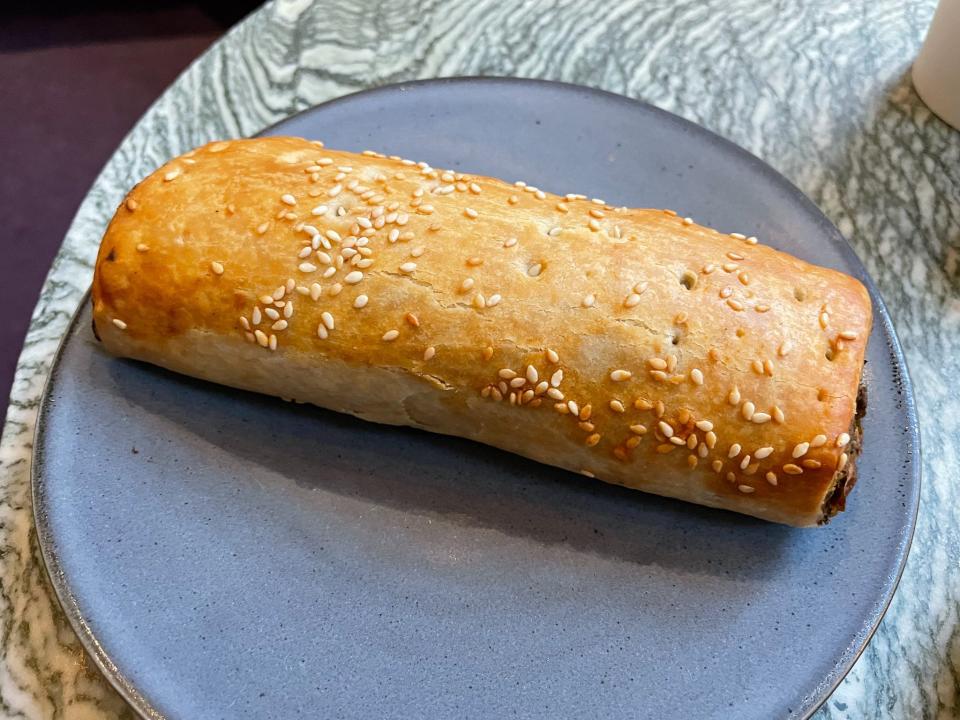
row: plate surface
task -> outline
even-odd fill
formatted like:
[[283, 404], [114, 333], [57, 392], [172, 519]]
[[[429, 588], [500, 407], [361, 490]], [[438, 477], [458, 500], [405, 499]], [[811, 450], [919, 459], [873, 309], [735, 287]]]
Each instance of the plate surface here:
[[369, 424], [336, 414], [213, 386], [103, 354], [92, 336], [85, 302], [60, 349], [41, 409], [34, 462], [35, 509], [41, 545], [57, 594], [84, 644], [110, 679], [143, 716], [176, 718], [409, 717], [633, 717], [746, 718], [805, 717], [821, 703], [862, 651], [891, 598], [908, 550], [919, 500], [918, 428], [908, 376], [888, 315], [862, 266], [836, 230], [800, 192], [755, 157], [696, 126], [652, 107], [599, 91], [535, 81], [462, 79], [392, 86], [343, 98], [295, 116], [267, 132], [320, 138], [334, 148], [383, 150], [446, 167], [526, 181], [555, 192], [583, 192], [617, 204], [673, 208], [717, 229], [755, 233], [761, 241], [861, 278], [871, 290], [876, 312], [866, 374], [870, 402], [860, 476], [848, 510], [823, 530], [798, 530], [611, 487], [469, 442]]

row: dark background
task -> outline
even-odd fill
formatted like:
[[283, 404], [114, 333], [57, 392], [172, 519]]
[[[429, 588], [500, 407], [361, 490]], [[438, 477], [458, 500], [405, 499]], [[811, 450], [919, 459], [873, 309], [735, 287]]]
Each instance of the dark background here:
[[81, 200], [113, 150], [146, 109], [195, 57], [260, 3], [248, 0], [193, 2], [88, 2], [60, 3], [43, 1], [0, 8], [0, 215], [0, 408], [5, 412], [16, 363], [31, 314], [47, 272]]

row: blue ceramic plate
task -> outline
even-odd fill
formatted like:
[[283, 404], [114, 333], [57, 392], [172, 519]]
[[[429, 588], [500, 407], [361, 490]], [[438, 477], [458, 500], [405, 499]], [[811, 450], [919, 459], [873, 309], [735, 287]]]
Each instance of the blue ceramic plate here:
[[267, 132], [321, 138], [335, 148], [382, 150], [448, 167], [526, 181], [556, 192], [577, 191], [625, 205], [674, 208], [714, 227], [751, 233], [806, 260], [850, 272], [869, 287], [877, 311], [866, 374], [870, 401], [859, 481], [847, 512], [823, 529], [798, 530], [611, 487], [469, 442], [357, 421], [337, 414], [210, 385], [103, 354], [90, 331], [90, 315], [85, 302], [60, 349], [41, 409], [34, 466], [35, 509], [41, 547], [60, 600], [85, 646], [107, 676], [143, 716], [178, 718], [486, 718], [513, 717], [774, 718], [807, 716], [829, 695], [867, 643], [891, 598], [907, 554], [918, 506], [919, 476], [917, 420], [904, 361], [887, 313], [864, 269], [837, 231], [800, 192], [758, 159], [693, 124], [641, 103], [585, 88], [529, 81], [472, 79], [392, 86], [343, 98], [293, 117]]

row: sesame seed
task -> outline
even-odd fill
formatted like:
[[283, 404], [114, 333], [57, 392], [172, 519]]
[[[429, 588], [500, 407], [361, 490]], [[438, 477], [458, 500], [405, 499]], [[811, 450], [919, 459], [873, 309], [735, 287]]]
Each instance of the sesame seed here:
[[477, 211], [471, 208], [467, 208], [464, 210], [464, 214], [468, 217], [474, 219], [478, 217], [478, 215]]
[[293, 315], [294, 309], [294, 305], [292, 299], [285, 304], [283, 310], [283, 314], [285, 318], [289, 319]]
[[499, 377], [506, 380], [510, 380], [517, 377], [517, 373], [511, 369], [507, 368], [502, 368], [498, 372]]
[[819, 323], [822, 329], [826, 329], [829, 323], [829, 314], [825, 312], [821, 312], [819, 316]]
[[593, 432], [595, 428], [595, 424], [588, 422], [578, 422], [578, 428], [586, 432]]
[[714, 426], [713, 423], [707, 420], [701, 420], [696, 422], [695, 426], [699, 429], [706, 432], [712, 430]]
[[509, 382], [510, 387], [515, 388], [519, 388], [523, 387], [526, 383], [525, 377], [516, 377]]
[[535, 277], [539, 276], [542, 270], [542, 263], [535, 263], [529, 267], [527, 272], [530, 277]]
[[540, 395], [546, 393], [549, 388], [549, 383], [545, 380], [538, 382], [535, 388], [535, 394]]
[[405, 262], [399, 266], [399, 270], [404, 273], [408, 274], [413, 272], [417, 269], [417, 264], [413, 262]]
[[486, 306], [486, 301], [484, 295], [481, 293], [477, 293], [473, 298], [472, 302], [475, 308], [480, 309], [484, 309]]
[[778, 482], [778, 479], [775, 473], [771, 472], [767, 472], [765, 476], [768, 483], [773, 486], [777, 486]]
[[856, 332], [846, 330], [839, 333], [839, 338], [850, 341], [856, 340], [858, 336]]
[[138, 204], [136, 200], [132, 197], [128, 197], [125, 204], [128, 211], [133, 212], [138, 208]]
[[480, 187], [477, 183], [474, 182], [470, 183], [469, 188], [470, 192], [476, 194], [481, 194], [481, 189]]
[[810, 447], [815, 448], [820, 447], [826, 444], [827, 440], [827, 436], [822, 434], [817, 434], [810, 442]]
[[423, 357], [424, 361], [428, 361], [434, 357], [436, 353], [436, 347], [430, 346], [425, 349]]
[[738, 274], [738, 280], [744, 285], [750, 285], [750, 278], [748, 272], [743, 271]]
[[742, 311], [744, 308], [743, 304], [735, 299], [731, 298], [727, 300], [728, 306], [732, 309], [736, 311]]
[[757, 449], [753, 455], [758, 459], [763, 459], [769, 456], [774, 452], [774, 448], [770, 446], [766, 446]]
[[844, 452], [845, 453], [841, 453], [838, 463], [837, 468], [838, 471], [842, 471], [846, 466], [848, 462], [849, 458], [848, 454]]
[[640, 301], [640, 295], [635, 293], [631, 293], [624, 299], [623, 303], [624, 307], [629, 308], [635, 307]]
[[729, 298], [733, 291], [731, 287], [727, 286], [722, 288], [719, 294], [720, 297], [724, 299]]
[[818, 469], [821, 467], [821, 463], [817, 460], [811, 458], [807, 458], [802, 461], [802, 466], [806, 468], [813, 469]]
[[712, 469], [717, 473], [720, 473], [723, 466], [722, 461], [718, 460], [714, 460], [711, 465]]
[[784, 342], [782, 342], [778, 349], [778, 355], [781, 357], [785, 357], [789, 353], [792, 348], [792, 343], [786, 339]]
[[643, 435], [647, 433], [647, 427], [641, 424], [635, 424], [629, 426], [630, 431], [636, 435]]
[[322, 339], [327, 339], [329, 336], [329, 330], [325, 327], [323, 323], [320, 323], [317, 328], [317, 335]]
[[180, 168], [175, 168], [165, 173], [164, 178], [164, 182], [169, 182], [173, 180], [179, 176], [181, 172]]
[[649, 373], [655, 380], [662, 382], [666, 382], [669, 378], [666, 372], [658, 370], [650, 370]]
[[579, 416], [580, 420], [587, 420], [591, 417], [592, 411], [592, 407], [591, 403], [586, 405], [580, 409]]
[[280, 315], [278, 311], [271, 307], [265, 309], [265, 313], [270, 320], [275, 320], [279, 319]]
[[708, 446], [703, 442], [701, 442], [697, 450], [698, 454], [701, 458], [705, 458], [708, 456], [709, 452]]
[[682, 446], [686, 444], [683, 438], [678, 436], [674, 436], [669, 438], [669, 442], [677, 446]]
[[257, 227], [257, 234], [263, 235], [269, 229], [270, 223], [268, 222], [264, 222]]
[[546, 349], [546, 356], [549, 362], [555, 364], [559, 362], [559, 356], [555, 351], [551, 349]]
[[341, 184], [338, 183], [331, 188], [328, 192], [328, 196], [332, 198], [337, 196], [341, 193], [343, 188]]
[[246, 317], [242, 316], [240, 316], [239, 321], [240, 319], [241, 326], [246, 330], [251, 330], [251, 324], [247, 319]]
[[588, 293], [581, 301], [583, 306], [588, 308], [593, 306], [595, 304], [596, 298], [593, 293]]
[[320, 297], [322, 290], [322, 286], [318, 283], [312, 283], [309, 289], [309, 293], [312, 300], [316, 301]]
[[740, 233], [736, 232], [731, 232], [733, 233], [729, 233], [729, 236], [740, 240], [745, 240], [746, 236]]
[[620, 382], [630, 380], [632, 376], [631, 372], [626, 370], [619, 369], [613, 370], [610, 374], [610, 379], [616, 382]]
[[297, 202], [296, 198], [292, 195], [288, 193], [281, 196], [281, 201], [285, 204], [289, 206], [296, 206]]
[[506, 239], [503, 243], [503, 247], [508, 248], [512, 247], [517, 244], [518, 240], [514, 237]]
[[362, 309], [367, 305], [368, 301], [368, 295], [361, 294], [356, 297], [353, 303], [353, 307], [357, 309]]
[[538, 189], [539, 190], [536, 190], [534, 194], [537, 199], [541, 200], [545, 199], [546, 196], [544, 192]]
[[740, 464], [740, 470], [746, 470], [750, 463], [751, 456], [748, 454], [745, 455]]
[[482, 356], [484, 360], [490, 360], [494, 353], [494, 349], [490, 346], [486, 346], [482, 352]]
[[561, 212], [565, 212], [563, 213], [569, 212], [569, 208], [568, 207], [565, 203], [561, 201], [556, 204], [556, 209]]
[[567, 404], [568, 408], [571, 413], [575, 415], [579, 415], [579, 406], [575, 401], [571, 400]]
[[534, 366], [528, 365], [526, 369], [526, 377], [528, 381], [532, 384], [536, 384], [539, 380], [538, 372]]
[[114, 317], [112, 320], [112, 324], [116, 327], [121, 330], [127, 330], [127, 324], [123, 321]]
[[299, 263], [298, 269], [302, 272], [306, 273], [310, 273], [314, 272], [318, 269], [317, 266], [312, 263], [307, 262]]
[[329, 330], [334, 330], [335, 328], [334, 318], [330, 312], [324, 311], [321, 315], [321, 319], [324, 326]]
[[549, 397], [556, 400], [564, 400], [564, 394], [558, 389], [554, 387], [550, 387], [546, 392]]
[[147, 244], [140, 243], [136, 246], [137, 251], [143, 253], [150, 251], [149, 250], [149, 246], [145, 245]]
[[690, 373], [690, 377], [694, 384], [698, 385], [703, 385], [704, 381], [704, 377], [702, 371], [696, 368], [693, 368]]
[[562, 227], [556, 226], [547, 231], [547, 235], [551, 237], [557, 237], [562, 231]]
[[258, 344], [262, 347], [267, 347], [269, 343], [269, 339], [267, 335], [261, 330], [258, 329], [254, 331], [255, 338]]
[[738, 487], [739, 491], [746, 494], [750, 494], [756, 491], [752, 486], [741, 484]]
[[642, 438], [638, 436], [630, 436], [623, 444], [629, 449], [634, 449], [639, 445], [642, 440]]
[[553, 387], [559, 387], [563, 379], [564, 374], [562, 369], [557, 369], [552, 375], [550, 381], [550, 385]]
[[600, 223], [596, 219], [592, 219], [588, 222], [588, 226], [590, 230], [595, 232], [600, 230]]
[[841, 448], [846, 446], [850, 441], [850, 435], [845, 432], [839, 435], [836, 441], [836, 447]]
[[481, 257], [469, 257], [466, 262], [467, 266], [473, 267], [482, 265], [484, 261]]
[[284, 330], [288, 327], [288, 323], [285, 319], [280, 319], [275, 322], [271, 325], [271, 329], [278, 331]]
[[[534, 398], [535, 394], [534, 390], [528, 389], [522, 393], [520, 400], [521, 404], [525, 404], [530, 402]], [[592, 431], [592, 425], [591, 428]]]
[[801, 457], [806, 454], [809, 448], [809, 443], [805, 442], [801, 442], [795, 446], [792, 452], [792, 457], [795, 459]]
[[733, 458], [739, 455], [742, 449], [740, 444], [734, 442], [729, 449], [728, 454], [728, 458]]
[[331, 297], [335, 297], [340, 294], [343, 288], [343, 285], [339, 283], [334, 283], [330, 288], [328, 292]]
[[614, 399], [609, 402], [609, 406], [612, 411], [619, 413], [625, 413], [625, 408], [622, 402], [618, 400]]
[[779, 424], [783, 424], [785, 421], [785, 417], [783, 412], [778, 406], [774, 406], [771, 413], [774, 421]]
[[399, 335], [399, 331], [395, 329], [391, 329], [382, 335], [382, 340], [386, 342], [390, 342], [396, 339]]
[[658, 427], [660, 431], [666, 438], [671, 438], [674, 434], [674, 428], [664, 421], [658, 421]]
[[363, 273], [355, 270], [350, 272], [344, 277], [344, 281], [348, 284], [356, 284], [360, 282], [363, 278]]
[[754, 403], [750, 401], [745, 401], [741, 407], [741, 413], [744, 419], [750, 420], [755, 413], [755, 407]]
[[474, 279], [469, 277], [464, 279], [460, 286], [459, 291], [460, 293], [464, 293], [470, 290], [474, 285]]
[[750, 417], [751, 422], [758, 424], [763, 424], [771, 420], [771, 415], [767, 413], [761, 412], [756, 412]]
[[715, 447], [717, 440], [717, 436], [714, 432], [710, 431], [706, 433], [705, 440], [708, 448], [712, 449]]
[[783, 466], [783, 471], [788, 474], [793, 475], [799, 475], [803, 473], [803, 469], [795, 464], [790, 463]]
[[519, 197], [516, 195], [510, 195], [508, 199], [508, 203], [512, 205], [513, 204], [517, 204], [515, 203], [519, 202]]
[[585, 444], [590, 447], [596, 446], [599, 442], [601, 438], [601, 434], [595, 433], [586, 438]]
[[754, 359], [751, 364], [751, 366], [755, 373], [760, 374], [760, 375], [764, 374], [764, 368], [762, 363], [759, 359]]

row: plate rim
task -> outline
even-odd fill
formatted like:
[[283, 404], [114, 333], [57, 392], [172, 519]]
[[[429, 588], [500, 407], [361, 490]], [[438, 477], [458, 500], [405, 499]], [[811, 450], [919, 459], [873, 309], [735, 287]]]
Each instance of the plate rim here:
[[[840, 656], [823, 684], [800, 702], [806, 706], [797, 718], [808, 720], [825, 704], [867, 648], [887, 612], [900, 584], [913, 544], [921, 502], [922, 467], [919, 422], [912, 381], [903, 349], [885, 302], [864, 264], [840, 231], [810, 198], [771, 165], [736, 143], [692, 121], [642, 100], [594, 87], [552, 80], [504, 76], [451, 76], [384, 84], [338, 96], [290, 114], [259, 130], [251, 137], [259, 137], [298, 117], [361, 96], [403, 91], [408, 87], [487, 84], [534, 85], [600, 96], [608, 100], [635, 106], [709, 138], [745, 160], [763, 176], [786, 192], [817, 219], [829, 241], [856, 271], [857, 278], [866, 286], [875, 310], [875, 317], [890, 340], [889, 348], [902, 377], [907, 436], [912, 453], [910, 461], [911, 492], [908, 497], [908, 522], [902, 537], [902, 549], [893, 581], [873, 612], [868, 629], [854, 651]], [[146, 720], [163, 720], [166, 716], [153, 707], [112, 660], [87, 623], [60, 566], [52, 531], [43, 510], [46, 485], [40, 471], [44, 465], [44, 445], [41, 441], [46, 418], [52, 405], [52, 392], [62, 355], [90, 299], [89, 287], [77, 305], [52, 357], [39, 402], [33, 435], [30, 474], [32, 509], [42, 564], [57, 601], [82, 646], [101, 674], [136, 713]]]

